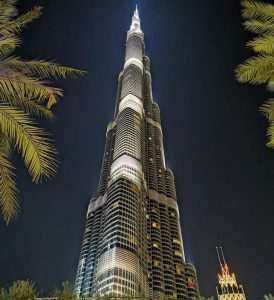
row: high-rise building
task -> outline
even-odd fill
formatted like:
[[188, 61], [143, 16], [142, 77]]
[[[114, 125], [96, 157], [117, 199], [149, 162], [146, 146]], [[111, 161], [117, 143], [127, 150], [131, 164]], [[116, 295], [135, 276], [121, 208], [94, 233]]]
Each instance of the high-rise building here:
[[246, 300], [245, 294], [244, 291], [243, 286], [238, 284], [236, 278], [235, 274], [230, 272], [229, 268], [225, 260], [222, 248], [218, 249], [216, 246], [218, 258], [220, 264], [221, 272], [218, 276], [219, 281], [219, 285], [216, 289], [218, 298], [218, 300]]
[[125, 62], [118, 79], [118, 88], [114, 118], [107, 128], [104, 154], [98, 191], [97, 196], [90, 201], [87, 213], [87, 220], [75, 285], [75, 293], [82, 296], [109, 295], [117, 296], [128, 295], [140, 297], [153, 297], [163, 295], [179, 299], [192, 299], [193, 295], [199, 295], [197, 278], [194, 267], [185, 263], [185, 259], [173, 173], [170, 169], [166, 168], [159, 106], [153, 101], [150, 67], [150, 61], [144, 52], [144, 35], [141, 29], [137, 6], [128, 33], [127, 31]]

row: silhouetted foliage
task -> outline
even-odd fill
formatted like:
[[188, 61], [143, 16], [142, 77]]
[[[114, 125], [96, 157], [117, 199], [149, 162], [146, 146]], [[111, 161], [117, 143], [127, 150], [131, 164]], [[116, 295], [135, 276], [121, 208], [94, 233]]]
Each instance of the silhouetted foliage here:
[[16, 281], [7, 289], [2, 288], [0, 291], [0, 300], [33, 300], [37, 297], [37, 293], [34, 282], [27, 280], [26, 281], [22, 280], [17, 280], [19, 281]]
[[59, 299], [60, 300], [72, 300], [76, 299], [76, 297], [74, 293], [74, 290], [73, 285], [72, 285], [67, 281], [62, 283], [62, 288], [60, 290], [56, 289], [54, 290], [53, 295], [55, 297]]

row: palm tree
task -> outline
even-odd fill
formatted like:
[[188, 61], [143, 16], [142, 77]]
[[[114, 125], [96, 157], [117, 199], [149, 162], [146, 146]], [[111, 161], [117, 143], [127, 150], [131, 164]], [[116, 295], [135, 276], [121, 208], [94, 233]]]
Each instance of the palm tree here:
[[15, 6], [17, 0], [2, 0], [0, 3], [0, 204], [4, 220], [7, 224], [17, 216], [19, 208], [17, 198], [17, 190], [16, 186], [14, 168], [11, 162], [11, 153], [15, 150], [19, 152], [32, 178], [33, 182], [37, 183], [43, 180], [51, 177], [56, 173], [57, 167], [56, 150], [48, 133], [37, 125], [35, 118], [42, 117], [52, 120], [54, 116], [51, 108], [63, 94], [61, 89], [50, 85], [45, 80], [50, 77], [56, 78], [60, 77], [64, 78], [68, 75], [82, 75], [84, 72], [71, 68], [64, 67], [51, 61], [41, 60], [33, 60], [27, 61], [13, 55], [15, 48], [19, 46], [21, 41], [19, 35], [22, 28], [42, 14], [42, 7], [35, 7], [25, 14], [18, 16], [17, 10]]
[[[237, 67], [235, 71], [237, 80], [243, 83], [247, 82], [254, 85], [267, 84], [267, 88], [270, 92], [274, 92], [274, 7], [273, 5], [261, 2], [257, 2], [250, 0], [243, 0], [241, 3], [243, 8], [242, 15], [245, 20], [244, 25], [245, 29], [257, 35], [254, 39], [248, 42], [247, 46], [253, 50], [256, 54]], [[267, 146], [274, 149], [274, 98], [271, 98], [261, 106], [261, 112], [265, 115], [269, 122], [267, 134], [269, 141], [267, 142]]]

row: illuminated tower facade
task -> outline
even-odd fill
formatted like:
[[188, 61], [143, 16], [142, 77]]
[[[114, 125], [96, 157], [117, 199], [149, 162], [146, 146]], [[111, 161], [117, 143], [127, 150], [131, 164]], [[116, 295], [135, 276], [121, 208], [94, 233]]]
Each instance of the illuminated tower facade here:
[[119, 296], [128, 295], [140, 297], [158, 296], [163, 295], [179, 299], [192, 299], [192, 295], [199, 295], [196, 273], [194, 267], [185, 263], [185, 259], [173, 173], [170, 169], [166, 168], [159, 106], [153, 101], [150, 61], [144, 52], [144, 35], [141, 29], [138, 9], [136, 9], [132, 18], [132, 23], [127, 33], [124, 65], [118, 79], [118, 88], [114, 118], [107, 128], [104, 154], [97, 197], [91, 199], [88, 209], [86, 225], [75, 285], [75, 291], [77, 295], [86, 297], [90, 296], [105, 295]]
[[221, 248], [216, 248], [221, 270], [221, 274], [218, 274], [219, 283], [219, 287], [216, 287], [218, 299], [221, 300], [246, 300], [245, 294], [244, 291], [243, 286], [238, 284], [236, 278], [235, 274], [230, 272], [229, 268], [225, 260], [222, 248], [220, 247]]

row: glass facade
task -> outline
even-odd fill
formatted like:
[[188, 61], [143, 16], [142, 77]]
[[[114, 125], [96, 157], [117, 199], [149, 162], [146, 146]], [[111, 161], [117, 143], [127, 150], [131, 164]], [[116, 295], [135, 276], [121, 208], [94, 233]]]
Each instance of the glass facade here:
[[[127, 33], [125, 63], [122, 71], [119, 76], [114, 119], [107, 127], [105, 147], [97, 196], [90, 201], [87, 213], [87, 220], [77, 274], [75, 286], [76, 294], [83, 297], [106, 295], [119, 296], [154, 297], [165, 295], [172, 298], [183, 299], [192, 299], [193, 295], [199, 295], [196, 273], [194, 268], [185, 263], [185, 259], [179, 217], [179, 212], [173, 174], [171, 170], [166, 168], [159, 106], [153, 101], [150, 67], [150, 61], [144, 52], [144, 36], [141, 30], [139, 14], [136, 7], [130, 29]], [[191, 291], [188, 286], [189, 276], [194, 284]]]

